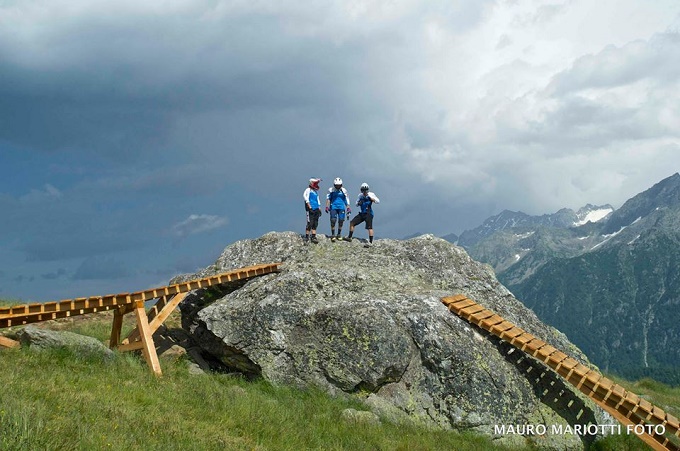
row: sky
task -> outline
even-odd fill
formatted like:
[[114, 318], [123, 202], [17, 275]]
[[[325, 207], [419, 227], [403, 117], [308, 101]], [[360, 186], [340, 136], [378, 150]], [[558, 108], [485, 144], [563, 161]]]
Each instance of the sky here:
[[[615, 206], [678, 171], [680, 164], [680, 3], [676, 0], [455, 0], [402, 1], [152, 0], [2, 0], [0, 10], [0, 298], [30, 302], [137, 291], [166, 284], [171, 277], [210, 265], [228, 244], [274, 231], [305, 231], [302, 195], [310, 177], [322, 177], [322, 194], [341, 176], [353, 200], [365, 181], [382, 202], [374, 209], [376, 238], [401, 238], [415, 233], [460, 234], [505, 209], [539, 215], [593, 203]], [[331, 232], [327, 214], [320, 219], [319, 233]], [[366, 237], [361, 225], [354, 235]]]

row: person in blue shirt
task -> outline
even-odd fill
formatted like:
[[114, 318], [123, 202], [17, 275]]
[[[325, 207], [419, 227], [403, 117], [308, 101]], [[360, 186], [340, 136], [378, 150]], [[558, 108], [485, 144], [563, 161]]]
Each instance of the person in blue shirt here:
[[304, 191], [303, 196], [305, 202], [306, 218], [305, 241], [311, 240], [312, 243], [318, 243], [316, 235], [316, 231], [319, 219], [322, 213], [321, 210], [318, 192], [322, 179], [318, 178], [310, 178], [308, 188]]
[[360, 223], [365, 222], [365, 226], [368, 231], [369, 237], [369, 242], [365, 244], [365, 247], [369, 247], [373, 242], [374, 237], [373, 222], [373, 204], [377, 204], [380, 202], [378, 197], [374, 193], [369, 190], [369, 185], [363, 182], [360, 188], [361, 192], [358, 197], [356, 204], [360, 209], [360, 212], [351, 220], [349, 234], [346, 240], [351, 242], [353, 235], [354, 227]]
[[[345, 212], [348, 216], [351, 214], [351, 210], [349, 206], [349, 197], [346, 189], [342, 186], [344, 181], [338, 176], [334, 181], [334, 186], [329, 189], [326, 198], [326, 205], [325, 209], [326, 213], [330, 213], [331, 235], [331, 241], [341, 240], [342, 228], [345, 219]], [[336, 237], [335, 233], [335, 227], [336, 221], [338, 224], [338, 232]]]

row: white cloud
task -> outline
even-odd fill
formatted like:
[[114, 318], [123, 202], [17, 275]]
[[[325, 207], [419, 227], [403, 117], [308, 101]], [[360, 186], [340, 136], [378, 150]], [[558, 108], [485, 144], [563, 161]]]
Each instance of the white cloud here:
[[19, 201], [27, 203], [32, 203], [51, 202], [59, 199], [63, 197], [63, 195], [61, 191], [50, 184], [45, 184], [43, 189], [33, 189], [28, 193], [20, 197]]
[[205, 232], [225, 226], [229, 223], [227, 218], [212, 215], [198, 214], [192, 214], [184, 220], [173, 225], [171, 229], [174, 235], [181, 238]]

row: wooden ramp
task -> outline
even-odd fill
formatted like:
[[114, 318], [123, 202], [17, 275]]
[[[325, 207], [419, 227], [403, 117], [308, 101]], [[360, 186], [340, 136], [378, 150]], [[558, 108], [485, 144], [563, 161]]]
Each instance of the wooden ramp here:
[[450, 311], [469, 322], [507, 342], [517, 349], [541, 361], [594, 401], [625, 426], [631, 426], [638, 436], [655, 450], [680, 450], [680, 425], [678, 419], [600, 374], [580, 363], [576, 360], [491, 311], [462, 295], [455, 295], [441, 299]]
[[[167, 286], [136, 292], [65, 300], [54, 302], [30, 304], [0, 308], [0, 329], [5, 328], [105, 311], [113, 310], [114, 316], [110, 342], [110, 348], [122, 351], [142, 350], [146, 361], [155, 374], [161, 375], [161, 370], [152, 336], [190, 291], [198, 289], [241, 281], [279, 271], [280, 262], [246, 267], [204, 278]], [[121, 331], [124, 314], [135, 312], [137, 326], [125, 339], [121, 340]], [[15, 341], [1, 336], [0, 346], [13, 347], [19, 345]], [[153, 302], [150, 311], [146, 311], [146, 302]]]

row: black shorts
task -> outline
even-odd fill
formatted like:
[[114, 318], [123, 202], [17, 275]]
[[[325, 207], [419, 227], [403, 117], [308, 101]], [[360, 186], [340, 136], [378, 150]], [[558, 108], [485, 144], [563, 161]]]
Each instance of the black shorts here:
[[351, 221], [351, 226], [354, 227], [359, 224], [363, 222], [365, 222], [365, 228], [368, 229], [372, 229], [373, 227], [372, 228], [373, 215], [369, 213], [360, 213], [355, 216]]
[[315, 209], [317, 210], [308, 210], [307, 213], [307, 221], [306, 230], [315, 230], [319, 227], [318, 226], [319, 219], [321, 215], [321, 210], [319, 209]]

